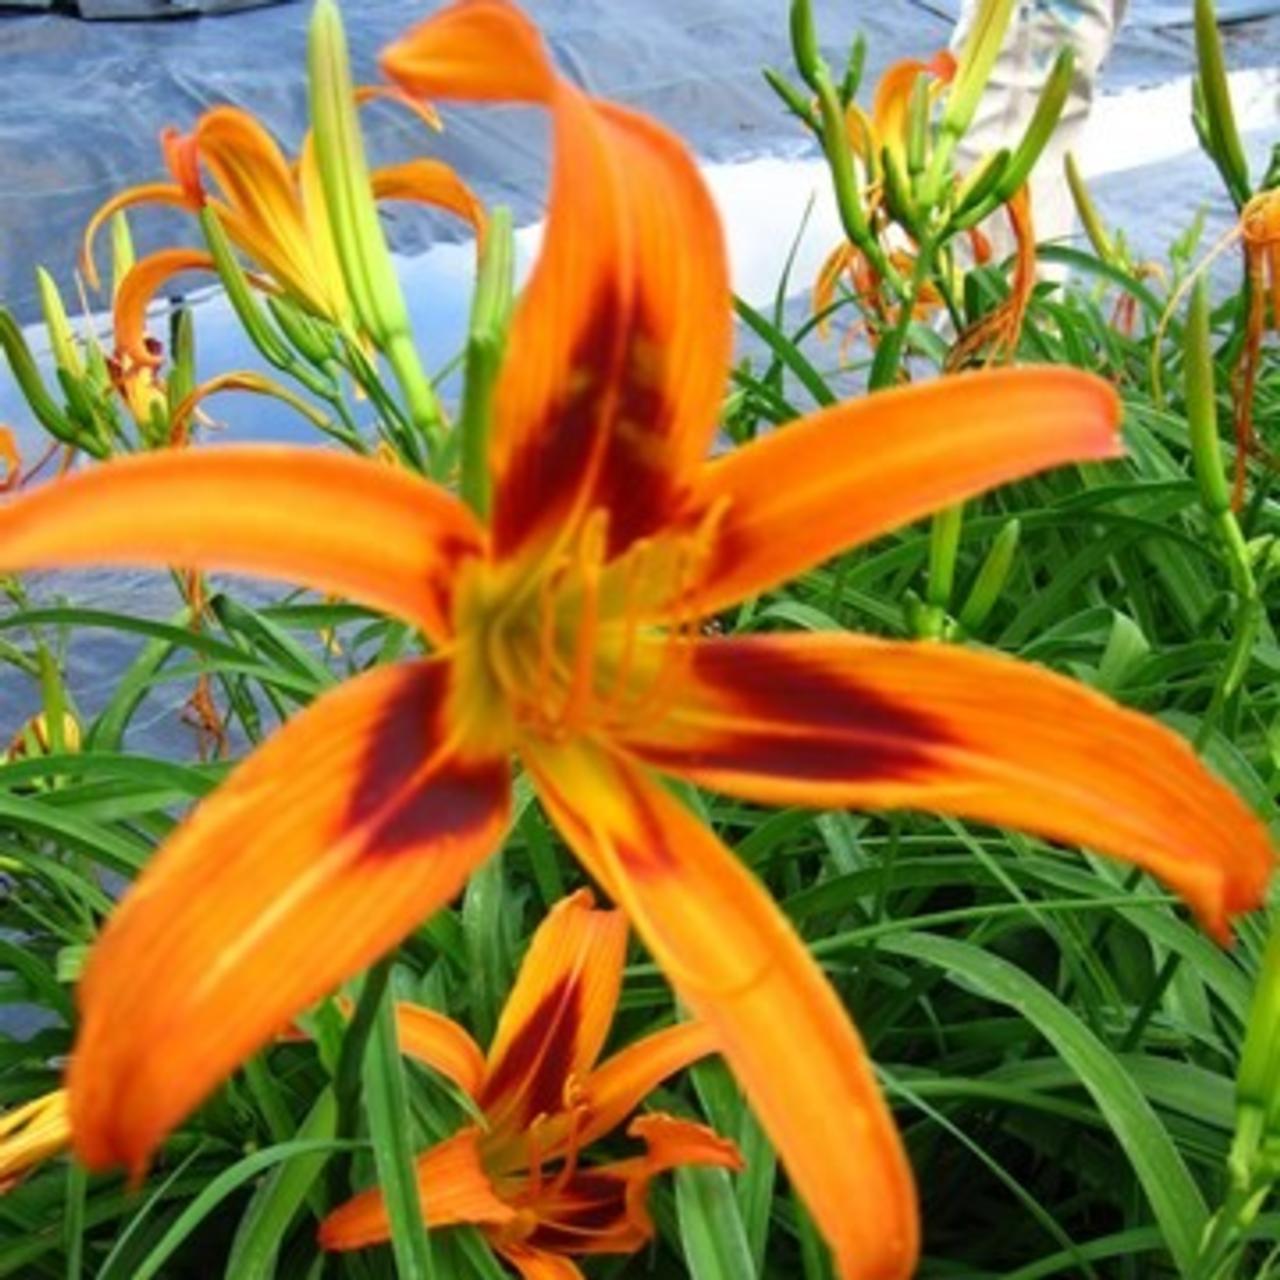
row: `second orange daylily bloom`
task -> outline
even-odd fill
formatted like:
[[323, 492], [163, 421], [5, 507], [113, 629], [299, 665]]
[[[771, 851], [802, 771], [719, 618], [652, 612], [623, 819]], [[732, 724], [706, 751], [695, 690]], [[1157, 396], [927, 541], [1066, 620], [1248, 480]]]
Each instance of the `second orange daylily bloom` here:
[[[926, 62], [911, 58], [900, 59], [886, 68], [877, 85], [870, 115], [854, 101], [846, 109], [845, 124], [849, 146], [862, 165], [866, 183], [866, 217], [873, 234], [882, 241], [887, 257], [904, 276], [910, 275], [916, 261], [906, 232], [892, 227], [885, 204], [884, 177], [885, 151], [889, 151], [901, 172], [906, 173], [908, 114], [916, 81], [926, 76], [930, 100], [936, 99], [952, 81], [956, 67], [954, 56], [944, 50]], [[880, 294], [880, 278], [859, 248], [842, 240], [823, 261], [813, 287], [812, 305], [822, 337], [829, 333], [829, 313], [841, 280], [846, 279], [859, 305], [875, 313], [882, 322], [893, 323]], [[941, 307], [944, 299], [936, 287], [926, 283], [916, 301], [913, 314], [921, 319]], [[976, 228], [967, 234], [974, 260], [981, 264], [990, 256], [989, 244]]]
[[[602, 1164], [584, 1164], [581, 1156], [592, 1143], [616, 1129], [658, 1083], [715, 1049], [709, 1030], [694, 1023], [678, 1024], [639, 1040], [597, 1065], [620, 995], [627, 931], [621, 912], [594, 910], [591, 895], [583, 890], [556, 905], [534, 935], [486, 1058], [465, 1029], [437, 1012], [408, 1004], [396, 1008], [401, 1050], [441, 1072], [469, 1096], [483, 1119], [425, 1152], [416, 1165], [423, 1212], [432, 1229], [470, 1223], [480, 1227], [501, 1256], [529, 1280], [581, 1278], [567, 1255], [632, 1253], [654, 1234], [645, 1206], [649, 1181], [665, 1170], [689, 1163], [741, 1169], [736, 1146], [703, 1126], [656, 1112], [636, 1119], [627, 1132], [645, 1141], [647, 1153]], [[382, 1193], [375, 1187], [338, 1208], [320, 1225], [320, 1243], [329, 1250], [346, 1250], [388, 1240], [391, 1223]]]
[[763, 885], [660, 781], [665, 774], [764, 804], [920, 808], [1016, 827], [1125, 857], [1179, 891], [1216, 937], [1262, 897], [1274, 860], [1263, 826], [1172, 731], [1036, 666], [956, 647], [834, 635], [704, 636], [700, 620], [921, 515], [1052, 465], [1118, 454], [1116, 395], [1102, 380], [1065, 368], [1033, 368], [961, 375], [836, 405], [710, 462], [732, 344], [730, 293], [720, 227], [698, 170], [678, 140], [644, 116], [590, 97], [555, 73], [535, 28], [505, 0], [464, 0], [443, 10], [384, 55], [392, 78], [425, 97], [539, 103], [552, 113], [555, 159], [542, 252], [514, 319], [496, 395], [491, 447], [492, 510], [484, 523], [451, 494], [406, 471], [312, 449], [205, 447], [119, 461], [33, 491], [0, 507], [0, 570], [97, 563], [214, 567], [300, 582], [406, 618], [431, 640], [432, 656], [372, 670], [325, 694], [256, 750], [165, 844], [109, 921], [86, 966], [69, 1080], [76, 1149], [88, 1164], [142, 1166], [169, 1129], [297, 1013], [383, 953], [450, 898], [504, 836], [514, 754], [581, 863], [621, 908], [740, 1083], [833, 1251], [843, 1280], [893, 1280], [910, 1275], [918, 1252], [917, 1206], [907, 1157], [861, 1041], [840, 999]]
[[[168, 128], [162, 135], [162, 150], [173, 181], [134, 186], [119, 193], [99, 207], [84, 230], [80, 264], [91, 286], [99, 282], [92, 246], [100, 229], [117, 212], [141, 204], [165, 204], [197, 212], [207, 204], [215, 211], [231, 242], [241, 250], [267, 286], [281, 290], [311, 314], [340, 326], [351, 321], [351, 306], [327, 211], [314, 149], [308, 140], [296, 165], [290, 164], [274, 138], [253, 115], [235, 106], [218, 106], [202, 114], [189, 135]], [[161, 249], [138, 262], [124, 278], [114, 303], [117, 356], [134, 366], [158, 363], [157, 353], [148, 347], [145, 330], [145, 309], [165, 280], [184, 272], [215, 269], [211, 255], [199, 249]], [[376, 198], [412, 200], [444, 208], [469, 222], [482, 235], [486, 219], [481, 203], [448, 164], [425, 158], [373, 171], [370, 177]]]

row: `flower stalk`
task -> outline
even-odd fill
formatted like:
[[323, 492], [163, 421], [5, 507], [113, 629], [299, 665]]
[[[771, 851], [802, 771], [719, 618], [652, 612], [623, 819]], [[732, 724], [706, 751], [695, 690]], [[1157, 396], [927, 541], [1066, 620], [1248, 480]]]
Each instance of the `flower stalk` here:
[[421, 434], [429, 455], [438, 452], [444, 443], [445, 423], [436, 396], [420, 362], [400, 284], [380, 225], [358, 121], [344, 27], [335, 0], [318, 0], [312, 19], [309, 40], [309, 82], [315, 146], [327, 209], [344, 278], [360, 325], [391, 365], [405, 400], [411, 425]]
[[1202, 744], [1211, 735], [1223, 709], [1242, 684], [1262, 619], [1262, 602], [1246, 542], [1233, 507], [1231, 491], [1221, 460], [1207, 287], [1203, 279], [1197, 279], [1192, 292], [1184, 340], [1186, 406], [1193, 468], [1202, 510], [1218, 542], [1236, 599], [1234, 627], [1227, 659], [1222, 668], [1200, 735]]

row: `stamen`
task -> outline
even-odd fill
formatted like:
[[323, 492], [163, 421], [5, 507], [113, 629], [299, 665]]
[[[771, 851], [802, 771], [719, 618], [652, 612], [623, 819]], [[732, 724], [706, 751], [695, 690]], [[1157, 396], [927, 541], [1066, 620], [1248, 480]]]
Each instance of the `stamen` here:
[[579, 552], [582, 587], [578, 632], [575, 641], [568, 693], [560, 718], [559, 728], [562, 733], [571, 732], [585, 720], [593, 691], [599, 630], [599, 600], [601, 572], [606, 548], [607, 513], [601, 510], [592, 513], [584, 527]]
[[543, 1147], [541, 1135], [547, 1119], [546, 1113], [539, 1113], [528, 1126], [527, 1147], [529, 1163], [529, 1194], [534, 1197], [541, 1196], [543, 1189], [542, 1155]]
[[[550, 1192], [554, 1194], [562, 1191], [577, 1171], [581, 1146], [580, 1137], [589, 1108], [584, 1101], [579, 1100], [570, 1104], [567, 1114], [568, 1118], [568, 1128], [564, 1139], [565, 1145], [564, 1166], [556, 1175], [550, 1187]], [[566, 1085], [566, 1094], [579, 1091], [572, 1076]]]

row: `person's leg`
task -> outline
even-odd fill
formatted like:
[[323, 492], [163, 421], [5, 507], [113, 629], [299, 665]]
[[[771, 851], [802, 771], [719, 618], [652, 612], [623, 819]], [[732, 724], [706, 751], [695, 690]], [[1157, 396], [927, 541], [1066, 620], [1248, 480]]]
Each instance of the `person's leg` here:
[[[1075, 50], [1076, 62], [1072, 87], [1057, 127], [1032, 176], [1032, 204], [1037, 240], [1044, 241], [1066, 238], [1073, 230], [1074, 212], [1063, 174], [1063, 158], [1067, 150], [1077, 148], [1091, 107], [1096, 79], [1113, 43], [1124, 14], [1126, 0], [1018, 0], [1006, 36], [972, 126], [958, 153], [962, 171], [997, 149], [1016, 144], [1031, 117], [1059, 49], [1067, 44]], [[954, 51], [960, 51], [978, 7], [977, 0], [966, 0], [951, 43]], [[992, 230], [998, 247], [1007, 247], [1002, 224]]]

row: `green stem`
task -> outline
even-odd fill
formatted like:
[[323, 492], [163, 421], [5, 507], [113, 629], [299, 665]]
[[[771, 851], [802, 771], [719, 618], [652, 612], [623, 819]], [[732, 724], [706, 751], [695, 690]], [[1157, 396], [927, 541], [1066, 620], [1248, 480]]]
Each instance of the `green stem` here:
[[[378, 961], [368, 970], [361, 992], [344, 1036], [334, 1076], [333, 1090], [337, 1109], [335, 1137], [342, 1141], [353, 1139], [360, 1108], [362, 1071], [366, 1048], [373, 1029], [383, 995], [390, 979], [393, 956], [389, 954]], [[335, 1160], [330, 1167], [330, 1195], [335, 1204], [345, 1198], [349, 1188], [349, 1159]]]
[[511, 212], [505, 207], [493, 209], [481, 258], [470, 322], [464, 372], [464, 387], [458, 428], [460, 441], [460, 491], [464, 501], [483, 519], [488, 513], [489, 498], [488, 444], [494, 392], [505, 346], [506, 329], [514, 290], [514, 244]]
[[934, 243], [926, 238], [920, 241], [914, 267], [908, 289], [900, 304], [900, 311], [894, 326], [883, 334], [873, 362], [869, 380], [869, 390], [874, 391], [897, 385], [905, 340], [922, 289], [932, 270], [935, 251]]

